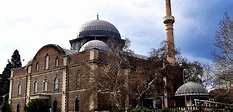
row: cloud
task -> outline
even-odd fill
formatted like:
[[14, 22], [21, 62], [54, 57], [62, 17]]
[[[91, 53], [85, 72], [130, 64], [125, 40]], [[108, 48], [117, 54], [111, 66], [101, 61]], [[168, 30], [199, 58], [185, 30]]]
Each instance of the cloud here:
[[[1, 52], [0, 62], [6, 62], [10, 57], [15, 49], [19, 50], [22, 59], [25, 59], [26, 61], [30, 60], [41, 47], [47, 44], [57, 44], [65, 48], [70, 48], [69, 40], [76, 38], [80, 26], [84, 23], [90, 20], [96, 19], [96, 14], [99, 13], [100, 19], [108, 21], [112, 23], [117, 27], [121, 34], [122, 38], [129, 38], [131, 41], [131, 48], [137, 53], [147, 55], [151, 48], [158, 48], [160, 44], [165, 38], [165, 30], [162, 18], [165, 14], [164, 1], [158, 0], [145, 0], [141, 1], [129, 0], [116, 0], [114, 1], [104, 0], [38, 0], [40, 1], [24, 0], [20, 1], [16, 0], [0, 0], [0, 43], [0, 48]], [[222, 17], [225, 10], [232, 11], [232, 0], [224, 0], [224, 2], [220, 0], [207, 1], [199, 0], [171, 0], [172, 4], [172, 12], [176, 19], [174, 26], [175, 43], [178, 48], [180, 48], [183, 54], [192, 60], [199, 60], [201, 61], [210, 59], [209, 50], [212, 44], [214, 34], [217, 29], [217, 24], [220, 18]], [[3, 69], [6, 63], [0, 63], [0, 69]]]

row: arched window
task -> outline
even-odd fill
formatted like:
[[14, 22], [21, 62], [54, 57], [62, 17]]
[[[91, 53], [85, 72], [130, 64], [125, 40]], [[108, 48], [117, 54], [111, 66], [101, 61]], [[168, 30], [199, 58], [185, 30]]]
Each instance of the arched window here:
[[50, 56], [46, 55], [45, 60], [45, 69], [49, 69], [49, 57]]
[[20, 106], [21, 105], [17, 104], [16, 112], [20, 112]]
[[18, 95], [21, 95], [22, 91], [22, 88], [20, 83], [18, 86]]
[[57, 75], [54, 79], [54, 90], [58, 90], [59, 86], [58, 88], [59, 84]]
[[55, 67], [58, 67], [59, 65], [59, 59], [57, 57], [55, 60]]
[[58, 101], [54, 100], [53, 105], [53, 112], [57, 112], [57, 102]]
[[36, 71], [39, 71], [39, 63], [37, 61], [36, 65], [36, 69], [35, 67]]
[[48, 81], [46, 76], [43, 81], [43, 88], [44, 92], [46, 92], [48, 88]]
[[38, 82], [36, 80], [34, 83], [34, 93], [37, 93], [38, 91]]
[[77, 95], [77, 98], [75, 100], [75, 112], [78, 112], [79, 110], [79, 99]]

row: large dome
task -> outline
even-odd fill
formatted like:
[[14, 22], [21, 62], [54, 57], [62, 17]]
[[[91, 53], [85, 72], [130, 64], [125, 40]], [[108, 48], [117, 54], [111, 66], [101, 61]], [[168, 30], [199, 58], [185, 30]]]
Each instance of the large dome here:
[[88, 42], [83, 45], [79, 51], [80, 52], [86, 51], [92, 49], [96, 49], [105, 51], [109, 50], [109, 48], [103, 41], [97, 40], [92, 40]]
[[175, 96], [184, 96], [186, 94], [188, 96], [207, 96], [209, 95], [207, 90], [201, 85], [193, 82], [188, 82], [184, 84], [178, 88], [175, 94]]
[[98, 20], [92, 20], [85, 23], [81, 26], [78, 36], [78, 37], [82, 38], [80, 37], [92, 36], [97, 37], [102, 36], [106, 36], [118, 38], [121, 38], [120, 34], [116, 27], [112, 24], [109, 22], [97, 19]]

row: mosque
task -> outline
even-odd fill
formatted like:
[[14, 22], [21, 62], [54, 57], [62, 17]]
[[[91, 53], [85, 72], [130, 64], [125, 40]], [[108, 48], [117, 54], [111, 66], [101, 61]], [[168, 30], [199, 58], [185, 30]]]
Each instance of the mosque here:
[[[112, 81], [110, 76], [109, 79], [103, 80], [107, 77], [100, 76], [105, 74], [104, 72], [98, 73], [101, 71], [107, 70], [106, 68], [110, 66], [110, 55], [108, 55], [112, 48], [118, 49], [121, 52], [125, 42], [122, 38], [117, 28], [110, 22], [102, 20], [101, 21], [97, 15], [97, 20], [92, 20], [87, 22], [82, 25], [76, 39], [69, 40], [71, 47], [70, 49], [63, 48], [55, 44], [51, 44], [45, 45], [39, 49], [37, 53], [33, 57], [32, 61], [25, 66], [20, 68], [13, 69], [11, 73], [10, 82], [9, 103], [14, 111], [20, 112], [24, 111], [24, 107], [32, 100], [37, 99], [43, 99], [48, 102], [51, 106], [50, 110], [54, 112], [93, 111], [109, 110], [115, 107], [110, 99], [116, 98], [114, 93], [120, 93], [123, 91], [127, 91], [117, 97], [118, 104], [125, 109], [137, 106], [137, 92], [136, 83], [144, 83], [142, 82], [148, 80], [152, 77], [145, 74], [135, 72], [140, 68], [146, 69], [147, 65], [157, 66], [164, 67], [162, 62], [152, 63], [144, 56], [134, 54], [129, 56], [133, 61], [134, 69], [128, 68], [124, 66], [117, 68], [116, 76], [121, 76], [123, 80], [122, 80], [113, 84], [125, 85], [115, 91], [108, 92], [109, 88], [114, 89], [113, 85], [106, 80]], [[173, 25], [175, 20], [171, 13], [171, 7], [170, 0], [165, 0], [166, 12], [164, 19], [168, 51], [167, 58], [168, 64], [157, 82], [162, 82], [158, 83], [163, 87], [153, 87], [157, 90], [154, 94], [149, 93], [144, 95], [142, 101], [146, 107], [163, 108], [174, 107], [182, 102], [179, 98], [183, 96], [185, 90], [179, 87], [183, 84], [182, 77], [182, 69], [178, 66], [174, 66], [175, 62], [174, 46]], [[208, 92], [198, 85], [189, 82], [187, 88], [192, 85], [189, 91], [193, 94], [197, 94], [201, 91], [203, 96], [208, 96]], [[139, 76], [144, 80], [141, 82], [136, 80], [133, 85], [131, 79], [132, 76]], [[112, 71], [108, 69], [107, 73], [111, 73], [116, 67], [111, 67]], [[107, 89], [95, 89], [101, 85]], [[178, 97], [178, 101], [174, 99]], [[148, 70], [154, 71], [155, 70], [149, 69]], [[105, 85], [102, 83], [108, 83]]]

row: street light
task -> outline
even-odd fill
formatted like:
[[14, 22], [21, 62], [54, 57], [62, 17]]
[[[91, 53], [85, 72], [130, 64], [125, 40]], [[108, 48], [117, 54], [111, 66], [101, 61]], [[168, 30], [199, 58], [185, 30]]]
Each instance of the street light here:
[[[183, 69], [182, 71], [183, 79], [184, 93], [185, 100], [184, 98], [185, 102], [185, 111], [187, 111], [187, 104], [186, 97], [186, 93], [185, 80], [185, 70], [187, 69]], [[182, 65], [183, 64], [180, 64], [180, 68]]]
[[186, 96], [186, 92], [185, 79], [185, 70], [187, 69], [183, 69], [183, 77], [184, 89], [185, 102], [185, 111], [187, 111], [187, 103]]

